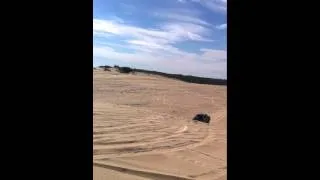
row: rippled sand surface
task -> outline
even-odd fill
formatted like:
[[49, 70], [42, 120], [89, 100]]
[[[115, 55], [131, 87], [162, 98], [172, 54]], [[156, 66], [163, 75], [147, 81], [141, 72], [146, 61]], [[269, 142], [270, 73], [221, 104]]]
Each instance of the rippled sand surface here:
[[[94, 180], [110, 179], [129, 180], [136, 180], [156, 179], [160, 180], [187, 179], [198, 179], [219, 180], [226, 179], [226, 86], [201, 85], [188, 83], [162, 77], [137, 73], [136, 75], [118, 73], [113, 70], [108, 72], [95, 69], [93, 83], [93, 104], [94, 108], [93, 127], [93, 157], [94, 161], [93, 176]], [[196, 123], [192, 121], [194, 115], [201, 112], [208, 113], [211, 117], [210, 125], [200, 122]]]

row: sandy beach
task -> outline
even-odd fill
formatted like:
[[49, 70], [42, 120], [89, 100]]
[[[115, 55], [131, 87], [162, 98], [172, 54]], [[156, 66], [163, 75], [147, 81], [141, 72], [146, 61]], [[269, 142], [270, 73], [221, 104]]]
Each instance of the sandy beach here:
[[[149, 179], [162, 180], [182, 180], [186, 179], [213, 180], [225, 180], [227, 168], [226, 161], [226, 102], [227, 86], [204, 85], [188, 83], [173, 79], [140, 73], [132, 74], [121, 74], [115, 71], [93, 70], [93, 128], [93, 180], [115, 179], [120, 180], [145, 180]], [[196, 113], [208, 113], [211, 117], [211, 124], [191, 121]]]

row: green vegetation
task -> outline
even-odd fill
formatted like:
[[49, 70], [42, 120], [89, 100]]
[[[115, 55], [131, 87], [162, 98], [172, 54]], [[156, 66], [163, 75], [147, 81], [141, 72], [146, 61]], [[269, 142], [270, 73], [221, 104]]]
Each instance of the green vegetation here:
[[[174, 74], [170, 74], [161, 72], [145, 70], [141, 69], [133, 69], [129, 67], [121, 67], [117, 65], [115, 65], [114, 68], [118, 70], [121, 73], [132, 73], [139, 72], [148, 74], [159, 75], [164, 77], [176, 79], [186, 82], [200, 84], [219, 85], [227, 85], [227, 80], [221, 79], [217, 79], [201, 77], [194, 76], [188, 75]], [[109, 65], [108, 67], [110, 67]]]
[[132, 71], [134, 70], [129, 67], [119, 67], [118, 69], [120, 73], [127, 73], [134, 72]]
[[99, 66], [99, 68], [111, 68], [111, 66], [105, 65], [103, 66]]
[[104, 65], [106, 66], [99, 66], [99, 68], [103, 68], [105, 72], [106, 71], [110, 71], [111, 66]]
[[153, 74], [163, 76], [165, 77], [177, 79], [185, 82], [201, 84], [221, 85], [225, 85], [227, 84], [227, 80], [219, 79], [208, 78], [202, 77], [193, 76], [189, 75], [174, 74], [162, 73], [164, 72], [151, 71], [139, 69], [134, 69], [135, 72], [141, 72], [149, 74]]

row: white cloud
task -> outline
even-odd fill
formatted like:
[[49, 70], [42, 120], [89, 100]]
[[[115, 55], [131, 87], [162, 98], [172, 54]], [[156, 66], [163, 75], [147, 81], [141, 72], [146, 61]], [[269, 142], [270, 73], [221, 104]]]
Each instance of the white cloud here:
[[227, 0], [190, 0], [193, 2], [199, 3], [203, 6], [211, 10], [216, 12], [220, 12], [225, 13], [227, 9]]
[[124, 20], [116, 16], [112, 16], [110, 19], [114, 20], [116, 22], [120, 23], [124, 23]]
[[97, 31], [93, 31], [93, 36], [96, 37], [103, 37], [107, 38], [112, 36], [114, 35], [110, 33], [106, 33]]
[[93, 22], [93, 32], [97, 34], [98, 32], [98, 34], [107, 33], [117, 34], [121, 34], [119, 27], [117, 25], [116, 26], [114, 22], [109, 20], [110, 21], [98, 20], [94, 19]]
[[138, 40], [129, 40], [128, 43], [136, 45], [145, 46], [149, 48], [156, 49], [162, 49], [162, 46], [158, 44], [150, 42]]
[[155, 42], [163, 44], [170, 44], [187, 40], [200, 41], [209, 41], [211, 40], [206, 38], [202, 35], [209, 35], [210, 29], [203, 27], [203, 26], [190, 23], [165, 23], [161, 25], [159, 29], [146, 29], [129, 25], [123, 23], [119, 23], [114, 21], [107, 20], [93, 19], [93, 31], [95, 35], [100, 35], [104, 33], [108, 34], [112, 34], [124, 37], [132, 38], [136, 38], [137, 40], [141, 40]]
[[157, 29], [149, 29], [126, 24], [116, 19], [111, 20], [93, 19], [93, 31], [95, 37], [105, 37], [114, 36], [125, 40], [117, 43], [113, 42], [104, 41], [98, 38], [95, 38], [93, 53], [94, 58], [102, 59], [100, 58], [122, 61], [127, 63], [150, 64], [160, 70], [165, 72], [174, 73], [190, 74], [194, 75], [221, 78], [226, 78], [226, 51], [210, 49], [201, 49], [199, 53], [193, 53], [184, 51], [174, 46], [175, 43], [186, 41], [213, 41], [205, 37], [210, 36], [212, 30], [201, 25], [189, 22], [168, 22], [160, 24]]
[[197, 34], [192, 33], [188, 32], [188, 37], [192, 40], [198, 41], [213, 42], [214, 40], [209, 39], [205, 39]]
[[155, 13], [153, 12], [164, 13], [177, 14], [193, 17], [198, 17], [204, 14], [203, 13], [201, 10], [194, 8], [184, 8], [172, 7], [170, 8], [160, 8], [154, 9], [151, 11], [149, 12]]
[[180, 14], [172, 12], [157, 12], [153, 14], [157, 17], [162, 18], [169, 20], [174, 20], [182, 22], [187, 22], [197, 24], [209, 26], [211, 26], [211, 24], [194, 16], [184, 15], [186, 14]]
[[218, 29], [223, 30], [227, 28], [227, 24], [222, 24], [215, 27]]

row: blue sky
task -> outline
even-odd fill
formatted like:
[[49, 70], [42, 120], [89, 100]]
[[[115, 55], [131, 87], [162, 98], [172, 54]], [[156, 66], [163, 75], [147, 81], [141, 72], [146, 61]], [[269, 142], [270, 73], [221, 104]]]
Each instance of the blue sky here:
[[94, 0], [93, 7], [93, 65], [116, 65], [155, 70], [164, 72], [226, 79], [227, 70], [226, 43], [227, 39], [226, 34], [227, 27], [226, 22], [226, 16], [227, 0]]

